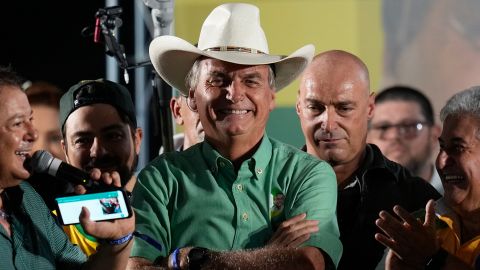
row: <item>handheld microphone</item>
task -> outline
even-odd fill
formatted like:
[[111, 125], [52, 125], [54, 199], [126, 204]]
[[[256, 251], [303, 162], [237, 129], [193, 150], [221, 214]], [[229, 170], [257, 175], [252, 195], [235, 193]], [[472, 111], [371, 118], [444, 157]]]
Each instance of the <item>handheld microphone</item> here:
[[100, 186], [100, 182], [94, 181], [91, 179], [88, 173], [82, 170], [70, 165], [66, 163], [61, 160], [54, 157], [47, 151], [43, 150], [37, 150], [33, 155], [29, 163], [32, 172], [41, 173], [45, 173], [50, 175], [54, 177], [71, 183], [75, 185], [82, 185], [87, 188], [92, 188]]

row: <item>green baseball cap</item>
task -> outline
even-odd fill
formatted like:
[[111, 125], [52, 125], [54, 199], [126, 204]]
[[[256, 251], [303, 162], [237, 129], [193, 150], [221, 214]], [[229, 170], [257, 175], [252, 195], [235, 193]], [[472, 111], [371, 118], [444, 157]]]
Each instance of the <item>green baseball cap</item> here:
[[99, 103], [109, 104], [111, 105], [121, 112], [127, 115], [136, 128], [137, 124], [135, 110], [131, 96], [127, 88], [120, 84], [104, 79], [98, 79], [96, 80], [84, 80], [74, 85], [61, 97], [60, 106], [59, 122], [63, 132], [65, 123], [69, 115], [77, 109], [81, 107]]

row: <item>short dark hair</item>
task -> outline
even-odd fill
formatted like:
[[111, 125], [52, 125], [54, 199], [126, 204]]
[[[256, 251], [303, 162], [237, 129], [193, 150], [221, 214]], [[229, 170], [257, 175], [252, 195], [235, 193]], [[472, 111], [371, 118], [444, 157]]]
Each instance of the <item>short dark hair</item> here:
[[16, 73], [11, 66], [0, 66], [0, 87], [8, 86], [12, 86], [17, 87], [21, 89], [21, 87], [25, 79]]
[[432, 125], [434, 124], [434, 114], [432, 105], [429, 99], [422, 93], [418, 90], [407, 86], [402, 86], [398, 85], [387, 88], [383, 90], [377, 95], [375, 100], [375, 104], [380, 104], [384, 102], [391, 101], [408, 101], [416, 103], [420, 106], [421, 112], [425, 118], [428, 123]]

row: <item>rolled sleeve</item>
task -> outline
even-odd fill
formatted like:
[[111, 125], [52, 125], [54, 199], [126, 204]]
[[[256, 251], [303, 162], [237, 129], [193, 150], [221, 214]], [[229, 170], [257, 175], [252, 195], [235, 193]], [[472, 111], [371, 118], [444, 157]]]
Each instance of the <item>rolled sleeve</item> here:
[[166, 257], [170, 248], [170, 225], [167, 207], [169, 195], [167, 184], [163, 181], [164, 177], [160, 173], [155, 166], [149, 165], [140, 172], [137, 182], [133, 191], [132, 202], [132, 207], [134, 208], [136, 217], [136, 231], [146, 235], [161, 244], [162, 250], [160, 251], [156, 248], [144, 240], [137, 237], [136, 236], [130, 257], [141, 257], [153, 261], [159, 256]]
[[303, 181], [293, 181], [299, 185], [295, 187], [296, 191], [290, 201], [291, 206], [290, 210], [286, 213], [287, 219], [302, 213], [306, 213], [309, 220], [319, 220], [319, 228], [318, 232], [311, 234], [310, 238], [301, 246], [313, 246], [321, 249], [327, 253], [337, 267], [340, 260], [343, 249], [340, 239], [340, 235], [336, 215], [337, 193], [337, 187], [336, 176], [331, 166], [327, 163], [322, 161], [310, 170], [304, 170], [305, 175], [300, 175], [298, 179], [303, 179]]

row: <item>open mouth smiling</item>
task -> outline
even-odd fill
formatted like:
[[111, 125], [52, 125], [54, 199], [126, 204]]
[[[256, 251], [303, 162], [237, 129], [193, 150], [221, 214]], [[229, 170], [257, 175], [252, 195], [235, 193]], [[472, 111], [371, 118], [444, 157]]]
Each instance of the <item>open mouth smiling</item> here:
[[459, 184], [464, 182], [464, 177], [459, 175], [444, 175], [443, 178], [445, 182], [445, 183], [455, 185], [455, 184]]
[[16, 152], [15, 150], [15, 155], [19, 156], [23, 159], [21, 160], [25, 160], [29, 155], [29, 151], [25, 150], [17, 150]]
[[230, 115], [232, 114], [235, 115], [242, 115], [246, 114], [252, 110], [240, 109], [222, 109], [217, 111], [221, 114]]

